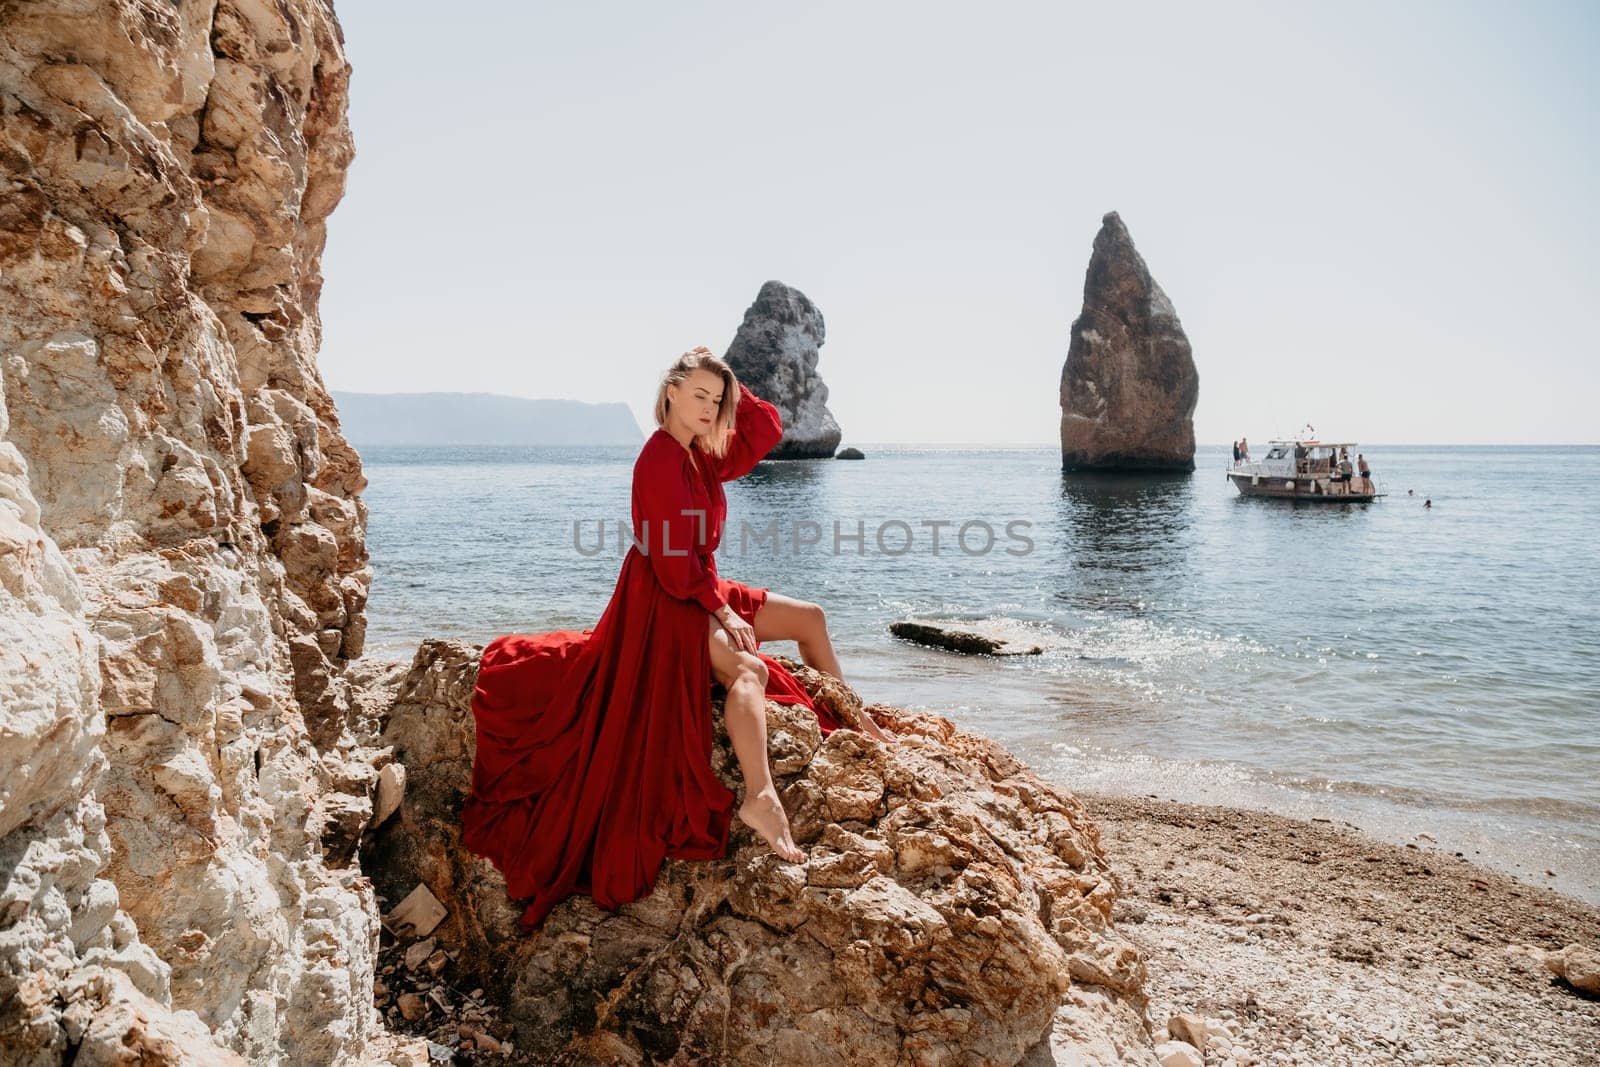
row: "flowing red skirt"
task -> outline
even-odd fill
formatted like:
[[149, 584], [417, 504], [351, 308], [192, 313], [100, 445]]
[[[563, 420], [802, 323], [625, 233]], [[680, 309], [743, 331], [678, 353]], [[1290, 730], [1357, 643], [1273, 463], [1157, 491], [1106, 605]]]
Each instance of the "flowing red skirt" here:
[[[724, 856], [735, 795], [714, 775], [710, 762], [713, 741], [708, 616], [701, 606], [671, 597], [662, 590], [644, 557], [630, 549], [608, 607], [594, 628], [497, 637], [483, 651], [472, 707], [476, 728], [476, 749], [471, 790], [461, 810], [462, 843], [491, 861], [503, 873], [511, 899], [530, 898], [520, 919], [524, 929], [534, 930], [557, 903], [572, 894], [589, 894], [600, 907], [611, 911], [650, 892], [665, 859], [710, 859]], [[776, 660], [758, 652], [768, 669], [767, 697], [780, 703], [803, 705], [815, 713], [825, 734], [839, 725]], [[752, 623], [769, 592], [718, 577], [719, 590], [736, 613]]]

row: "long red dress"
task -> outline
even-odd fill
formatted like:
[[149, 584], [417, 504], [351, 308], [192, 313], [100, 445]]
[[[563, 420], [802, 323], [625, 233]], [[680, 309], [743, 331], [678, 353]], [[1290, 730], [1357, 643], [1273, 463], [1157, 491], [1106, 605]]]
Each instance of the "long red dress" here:
[[[688, 450], [662, 428], [653, 432], [635, 462], [632, 487], [633, 544], [627, 552], [611, 599], [594, 628], [497, 637], [484, 648], [472, 706], [477, 734], [471, 789], [461, 811], [463, 844], [503, 872], [511, 899], [532, 898], [522, 913], [522, 927], [534, 930], [557, 903], [575, 893], [587, 894], [608, 911], [650, 892], [665, 858], [708, 859], [725, 855], [734, 796], [713, 773], [709, 614], [726, 602], [751, 624], [769, 592], [718, 576], [713, 553], [719, 544], [727, 506], [721, 483], [743, 476], [779, 441], [783, 428], [777, 410], [741, 384], [733, 438], [721, 460], [695, 446]], [[813, 710], [824, 734], [839, 725], [778, 662], [759, 652], [768, 669], [767, 697]]]

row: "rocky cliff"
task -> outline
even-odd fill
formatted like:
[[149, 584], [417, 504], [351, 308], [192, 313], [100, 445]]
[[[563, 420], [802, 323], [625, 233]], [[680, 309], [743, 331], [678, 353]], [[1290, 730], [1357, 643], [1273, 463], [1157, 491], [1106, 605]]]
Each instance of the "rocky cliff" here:
[[1192, 417], [1198, 400], [1198, 377], [1188, 342], [1172, 304], [1149, 271], [1116, 211], [1104, 216], [1086, 273], [1082, 312], [1072, 324], [1069, 348], [1060, 383], [1062, 467], [1070, 471], [1193, 471], [1195, 443]]
[[[651, 895], [608, 913], [580, 895], [559, 904], [536, 934], [523, 934], [499, 872], [459, 844], [459, 810], [470, 781], [474, 750], [471, 701], [480, 649], [452, 642], [424, 643], [384, 714], [384, 740], [405, 769], [405, 797], [396, 815], [366, 839], [362, 861], [397, 914], [390, 918], [410, 961], [389, 979], [396, 990], [409, 968], [419, 992], [401, 995], [398, 1010], [421, 1027], [450, 1026], [468, 991], [506, 1023], [492, 1038], [544, 1062], [604, 1063], [965, 1064], [1155, 1064], [1143, 995], [1144, 963], [1110, 921], [1118, 886], [1080, 802], [1040, 779], [996, 744], [938, 717], [873, 704], [871, 712], [904, 739], [892, 749], [847, 728], [823, 738], [809, 709], [767, 703], [773, 772], [807, 863], [784, 864], [737, 819], [726, 860], [665, 863]], [[859, 699], [829, 678], [795, 664], [797, 676], [812, 695], [850, 718], [841, 703]], [[712, 765], [736, 793], [742, 784], [721, 723], [720, 700]], [[424, 913], [424, 929], [403, 929], [400, 915]]]
[[822, 314], [802, 292], [776, 281], [767, 281], [748, 310], [725, 356], [738, 378], [759, 395], [778, 407], [786, 432], [768, 457], [775, 459], [831, 458], [841, 438], [841, 430], [827, 406], [828, 389], [817, 370], [819, 350], [826, 337]]
[[246, 1058], [253, 1062], [359, 1062], [380, 1026], [370, 995], [377, 912], [370, 885], [350, 862], [374, 771], [351, 735], [344, 663], [361, 652], [367, 580], [361, 462], [344, 440], [315, 365], [324, 222], [340, 198], [353, 144], [344, 118], [349, 71], [332, 9], [318, 0], [13, 0], [0, 6], [0, 1042], [17, 1061], [138, 1062]]

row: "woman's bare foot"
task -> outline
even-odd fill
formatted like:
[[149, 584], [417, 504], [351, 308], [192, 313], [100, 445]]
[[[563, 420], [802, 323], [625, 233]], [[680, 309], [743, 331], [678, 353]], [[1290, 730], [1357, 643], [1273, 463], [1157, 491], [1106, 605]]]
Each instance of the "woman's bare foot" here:
[[876, 723], [871, 714], [863, 710], [860, 716], [860, 724], [863, 732], [886, 744], [895, 744], [899, 740], [897, 735], [891, 731], [887, 731]]
[[769, 845], [780, 858], [797, 863], [805, 861], [805, 853], [794, 844], [786, 814], [775, 790], [770, 788], [746, 797], [738, 810], [739, 818], [764, 838]]

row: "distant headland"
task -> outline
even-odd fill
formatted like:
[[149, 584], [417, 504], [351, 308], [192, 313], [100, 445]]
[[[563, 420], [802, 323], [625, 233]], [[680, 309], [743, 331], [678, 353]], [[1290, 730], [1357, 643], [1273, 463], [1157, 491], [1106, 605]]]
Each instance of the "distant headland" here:
[[486, 393], [442, 392], [384, 394], [380, 393], [334, 392], [343, 435], [356, 447], [387, 445], [639, 445], [645, 438], [628, 406], [622, 402], [592, 403], [560, 399], [533, 399]]

